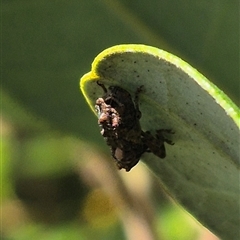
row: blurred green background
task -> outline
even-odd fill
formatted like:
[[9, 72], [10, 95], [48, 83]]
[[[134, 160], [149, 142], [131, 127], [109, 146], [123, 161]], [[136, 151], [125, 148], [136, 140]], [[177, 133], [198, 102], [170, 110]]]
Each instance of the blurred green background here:
[[148, 0], [135, 1], [119, 0], [57, 0], [53, 1], [41, 0], [37, 1], [23, 0], [2, 0], [1, 49], [1, 127], [2, 221], [2, 239], [10, 240], [29, 239], [152, 239], [178, 240], [215, 239], [205, 229], [201, 227], [184, 212], [172, 203], [160, 189], [157, 181], [142, 163], [128, 173], [117, 171], [98, 129], [96, 118], [88, 107], [79, 90], [79, 78], [88, 71], [95, 56], [104, 49], [114, 45], [126, 43], [141, 43], [161, 48], [179, 56], [196, 68], [218, 86], [239, 105], [240, 101], [239, 92], [239, 1], [235, 0], [230, 1]]

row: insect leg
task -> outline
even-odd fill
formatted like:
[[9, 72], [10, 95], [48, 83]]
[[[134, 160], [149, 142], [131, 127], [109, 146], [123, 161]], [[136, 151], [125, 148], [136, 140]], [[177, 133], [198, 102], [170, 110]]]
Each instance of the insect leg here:
[[103, 90], [106, 94], [107, 90], [107, 89], [104, 84], [100, 83], [100, 81], [97, 81], [97, 84], [101, 87], [102, 87]]
[[142, 118], [141, 117], [141, 112], [139, 108], [139, 94], [143, 91], [143, 87], [145, 86], [141, 85], [142, 86], [138, 87], [135, 93], [134, 103], [135, 105], [137, 116], [138, 119]]

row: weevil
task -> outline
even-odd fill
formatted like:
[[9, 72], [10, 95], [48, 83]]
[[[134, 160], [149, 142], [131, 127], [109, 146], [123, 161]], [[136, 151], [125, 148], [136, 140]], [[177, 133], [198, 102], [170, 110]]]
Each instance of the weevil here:
[[146, 152], [151, 152], [162, 159], [166, 156], [166, 152], [164, 142], [173, 145], [172, 141], [169, 140], [164, 137], [164, 132], [173, 133], [170, 129], [161, 129], [156, 131], [156, 135], [154, 136], [148, 131], [144, 132], [141, 127], [140, 123], [141, 113], [139, 109], [139, 95], [143, 90], [143, 86], [140, 86], [135, 93], [134, 99], [132, 99], [131, 94], [124, 89], [118, 86], [111, 86], [107, 89], [104, 84], [103, 84], [98, 81], [97, 84], [102, 88], [104, 93], [103, 96], [97, 99], [95, 107], [98, 114], [98, 123], [101, 129], [101, 133], [104, 138], [111, 149], [111, 153], [116, 162], [119, 169], [123, 168], [128, 171], [137, 164], [141, 157]]

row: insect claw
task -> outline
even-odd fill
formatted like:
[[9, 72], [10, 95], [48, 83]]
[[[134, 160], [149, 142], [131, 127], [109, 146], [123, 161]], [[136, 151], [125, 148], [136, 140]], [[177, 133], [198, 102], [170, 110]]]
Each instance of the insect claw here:
[[100, 83], [99, 79], [97, 82], [97, 84], [101, 87], [102, 87], [103, 90], [106, 94], [107, 90], [107, 89], [104, 84]]
[[175, 143], [173, 141], [166, 139], [163, 140], [170, 145], [174, 145]]

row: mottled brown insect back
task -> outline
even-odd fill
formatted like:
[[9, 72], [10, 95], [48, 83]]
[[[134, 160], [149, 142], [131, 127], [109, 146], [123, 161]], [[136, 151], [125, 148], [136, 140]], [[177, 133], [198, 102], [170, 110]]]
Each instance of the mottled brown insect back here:
[[162, 133], [164, 132], [171, 133], [173, 132], [170, 130], [157, 130], [155, 138], [149, 131], [146, 132], [142, 131], [139, 120], [141, 117], [141, 113], [138, 104], [138, 95], [143, 89], [143, 85], [136, 90], [134, 101], [132, 99], [130, 93], [118, 86], [111, 86], [107, 89], [102, 83], [98, 82], [96, 83], [103, 89], [104, 93], [102, 97], [97, 99], [95, 107], [98, 114], [98, 123], [101, 129], [101, 133], [104, 138], [111, 149], [112, 156], [116, 160], [118, 168], [120, 169], [124, 168], [126, 171], [130, 171], [132, 167], [136, 165], [144, 152], [151, 152], [162, 159], [166, 156], [164, 142], [171, 144], [174, 144], [165, 138]]

